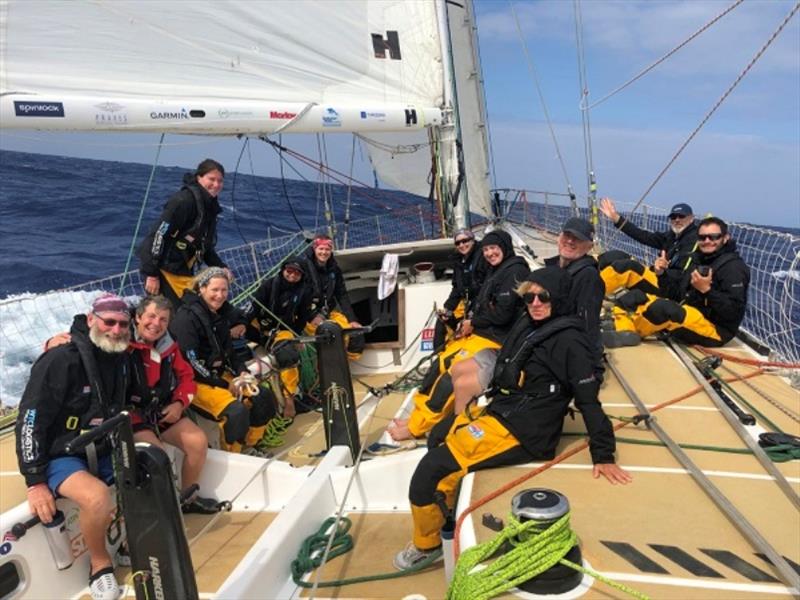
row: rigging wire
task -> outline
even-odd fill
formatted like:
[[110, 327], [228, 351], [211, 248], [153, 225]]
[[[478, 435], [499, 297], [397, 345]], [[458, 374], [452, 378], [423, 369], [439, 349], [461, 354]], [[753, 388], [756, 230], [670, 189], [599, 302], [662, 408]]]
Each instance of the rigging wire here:
[[146, 206], [159, 159], [165, 136], [162, 132], [159, 142], [156, 154], [146, 188], [139, 215], [131, 242], [131, 244], [120, 284], [118, 293], [121, 297], [129, 269], [139, 231], [143, 218]]
[[244, 142], [238, 156], [234, 172], [231, 189], [231, 197], [233, 212], [233, 220], [239, 235], [246, 245], [250, 243], [245, 237], [241, 229], [237, 216], [235, 198], [236, 184], [241, 160], [248, 145], [249, 138], [245, 137]]
[[[304, 229], [297, 216], [288, 194], [283, 166], [285, 159], [282, 154], [283, 148], [282, 143], [280, 143], [276, 149], [280, 159], [279, 161], [281, 182], [283, 191], [287, 204], [292, 216], [300, 231]], [[298, 173], [296, 169], [292, 166], [292, 169], [305, 180], [307, 179]], [[264, 137], [260, 138], [271, 143], [273, 143]], [[282, 142], [282, 135], [279, 135], [279, 142]]]
[[[321, 193], [327, 230], [330, 238], [335, 240], [336, 234], [336, 229], [334, 220], [332, 191], [330, 181], [325, 169], [319, 169], [319, 190]], [[323, 165], [327, 165], [328, 161], [326, 139], [324, 134], [317, 133], [316, 138], [319, 157], [319, 164]]]
[[697, 37], [730, 12], [741, 4], [744, 0], [736, 0], [733, 4], [705, 25], [699, 29], [688, 38], [675, 47], [666, 54], [645, 68], [636, 75], [601, 98], [590, 105], [582, 104], [581, 110], [587, 111], [597, 106], [623, 90], [670, 57]]
[[513, 0], [508, 0], [520, 40], [521, 45], [527, 61], [529, 71], [535, 85], [543, 111], [557, 155], [570, 198], [573, 211], [577, 211], [577, 207], [574, 192], [570, 182], [566, 168], [554, 130], [534, 64], [527, 47]]
[[[717, 101], [678, 149], [673, 156], [648, 187], [632, 209], [629, 214], [633, 214], [641, 205], [652, 190], [675, 162], [684, 150], [721, 105], [738, 85], [777, 37], [800, 8], [800, 1], [798, 1], [765, 43], [761, 47], [743, 70]], [[615, 227], [609, 241], [609, 247], [621, 230]], [[619, 228], [629, 219], [623, 216]]]
[[247, 148], [247, 152], [251, 175], [253, 178], [253, 186], [259, 205], [261, 206], [264, 213], [268, 230], [273, 229], [283, 233], [292, 234], [297, 232], [274, 225], [266, 215], [268, 215], [269, 207], [264, 199], [263, 201], [256, 184], [257, 183], [252, 156], [251, 149], [248, 143]]
[[350, 163], [350, 175], [349, 177], [350, 181], [347, 187], [347, 194], [345, 206], [343, 244], [343, 248], [347, 247], [349, 228], [350, 214], [352, 191], [352, 177], [354, 166], [356, 143], [356, 135], [352, 136], [352, 141]]
[[[598, 222], [596, 203], [596, 195], [597, 189], [593, 161], [589, 110], [582, 110], [581, 115], [583, 135], [584, 151], [587, 179], [588, 200], [589, 216], [591, 222], [596, 229]], [[584, 105], [589, 96], [588, 82], [584, 52], [582, 17], [580, 5], [580, 0], [573, 0], [575, 18], [576, 42], [581, 104]]]

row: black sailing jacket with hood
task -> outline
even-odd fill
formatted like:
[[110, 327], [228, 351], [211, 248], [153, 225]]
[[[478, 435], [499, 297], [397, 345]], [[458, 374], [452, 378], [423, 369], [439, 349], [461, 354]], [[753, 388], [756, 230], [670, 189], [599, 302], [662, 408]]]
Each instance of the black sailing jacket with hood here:
[[691, 223], [677, 235], [670, 229], [659, 232], [652, 232], [640, 228], [627, 219], [620, 217], [614, 225], [624, 233], [635, 240], [660, 252], [666, 251], [668, 266], [664, 273], [658, 277], [659, 286], [665, 297], [674, 298], [686, 271], [691, 269], [693, 254], [697, 247], [697, 235], [698, 227], [696, 221]]
[[564, 270], [553, 266], [533, 271], [528, 279], [539, 284], [551, 294], [552, 315], [544, 321], [534, 322], [527, 312], [520, 318], [499, 354], [490, 386], [496, 392], [486, 410], [502, 423], [534, 458], [548, 459], [553, 457], [562, 433], [564, 418], [568, 412], [569, 402], [573, 399], [585, 422], [590, 438], [590, 450], [594, 464], [614, 462], [615, 440], [612, 427], [598, 400], [599, 381], [596, 377], [593, 347], [584, 329], [583, 320], [574, 315], [570, 300], [570, 275]]
[[[283, 275], [283, 269], [287, 262], [298, 263], [297, 259], [291, 259], [284, 262], [279, 273], [263, 282], [253, 295], [250, 309], [246, 312], [246, 321], [249, 325], [254, 318], [259, 322], [260, 339], [255, 341], [263, 344], [263, 337], [271, 330], [276, 327], [284, 330], [287, 325], [296, 334], [300, 334], [311, 318], [311, 302], [312, 292], [304, 267], [303, 278], [297, 282], [288, 282]], [[285, 325], [278, 323], [273, 315], [277, 316]]]
[[503, 253], [503, 261], [495, 267], [488, 265], [487, 276], [474, 302], [471, 322], [475, 334], [497, 342], [502, 343], [514, 323], [522, 303], [520, 298], [514, 291], [531, 271], [523, 258], [515, 255], [511, 237], [506, 231], [494, 230], [484, 237], [481, 245], [494, 244], [499, 245]]
[[182, 303], [171, 322], [168, 330], [178, 343], [181, 351], [194, 370], [196, 382], [216, 387], [228, 388], [228, 382], [221, 376], [226, 372], [235, 376], [247, 370], [245, 365], [233, 349], [230, 333], [231, 323], [224, 315], [237, 313], [227, 302], [217, 313], [213, 312], [199, 295], [187, 289], [182, 298]]
[[[16, 422], [16, 443], [19, 468], [28, 486], [47, 482], [46, 471], [51, 459], [65, 455], [65, 445], [86, 429], [98, 425], [104, 420], [118, 414], [126, 404], [128, 381], [128, 352], [106, 353], [93, 344], [89, 338], [86, 315], [77, 315], [70, 330], [71, 341], [42, 354], [32, 366], [31, 375], [19, 405], [19, 415]], [[109, 449], [108, 444], [98, 444], [98, 455], [106, 454]]]
[[470, 310], [472, 301], [476, 298], [486, 277], [489, 265], [483, 257], [479, 242], [475, 241], [470, 252], [466, 255], [455, 252], [452, 258], [453, 275], [451, 292], [444, 304], [445, 309], [453, 311], [463, 299], [465, 304], [465, 313]]
[[157, 224], [144, 239], [140, 247], [141, 271], [147, 276], [158, 276], [160, 269], [175, 275], [190, 276], [194, 273], [192, 268], [198, 261], [210, 266], [227, 267], [215, 251], [217, 215], [223, 212], [217, 198], [212, 196], [198, 183], [194, 174], [187, 172], [184, 176], [183, 187], [167, 201]]
[[731, 239], [714, 254], [707, 255], [696, 251], [693, 261], [695, 265], [711, 267], [712, 272], [711, 289], [705, 295], [690, 285], [690, 273], [685, 274], [683, 287], [687, 304], [696, 308], [715, 326], [724, 344], [730, 341], [736, 334], [745, 314], [750, 275], [749, 269], [739, 255], [734, 240]]
[[306, 265], [305, 271], [311, 284], [312, 296], [312, 315], [319, 313], [325, 317], [329, 316], [331, 311], [338, 308], [351, 322], [357, 320], [349, 299], [342, 272], [332, 254], [324, 265], [319, 265], [314, 254], [313, 246], [309, 246], [303, 254]]
[[[572, 278], [570, 300], [575, 308], [575, 314], [584, 320], [587, 333], [593, 342], [594, 340], [599, 361], [602, 355], [602, 342], [600, 328], [600, 314], [605, 292], [604, 282], [600, 276], [596, 259], [588, 254], [573, 261], [564, 268]], [[560, 266], [560, 257], [556, 256], [544, 260], [546, 266]]]

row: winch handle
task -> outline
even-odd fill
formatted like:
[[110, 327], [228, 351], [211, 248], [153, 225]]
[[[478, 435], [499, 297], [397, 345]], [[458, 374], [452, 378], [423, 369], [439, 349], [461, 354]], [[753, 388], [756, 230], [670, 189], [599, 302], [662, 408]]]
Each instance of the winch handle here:
[[82, 450], [91, 443], [117, 429], [120, 425], [129, 420], [129, 413], [125, 410], [116, 415], [106, 420], [98, 426], [93, 428], [67, 443], [65, 450], [67, 454], [72, 454]]

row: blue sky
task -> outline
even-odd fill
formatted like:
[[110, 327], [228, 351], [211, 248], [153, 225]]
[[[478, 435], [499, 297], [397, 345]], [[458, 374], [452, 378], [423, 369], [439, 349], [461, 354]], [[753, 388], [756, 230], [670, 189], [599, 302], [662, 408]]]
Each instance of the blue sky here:
[[[698, 215], [710, 211], [731, 220], [800, 227], [800, 14], [796, 14], [781, 34], [646, 199], [647, 204], [665, 207], [679, 201], [690, 202]], [[795, 0], [747, 0], [649, 75], [591, 111], [591, 142], [600, 195], [609, 195], [620, 201], [637, 202], [675, 152], [792, 9]], [[475, 0], [497, 185], [563, 192], [566, 186], [546, 124], [508, 2]], [[591, 100], [598, 99], [659, 58], [730, 5], [733, 1], [584, 0], [581, 4], [586, 65]], [[567, 0], [514, 2], [525, 41], [536, 68], [571, 183], [579, 194], [586, 194], [583, 138], [581, 128], [573, 1]], [[5, 149], [152, 163], [157, 135], [76, 134], [5, 131], [0, 136], [0, 148]], [[241, 148], [241, 140], [172, 137], [162, 154], [161, 164], [192, 166], [206, 156], [214, 156], [232, 169]], [[252, 154], [257, 174], [277, 175], [275, 154], [255, 144]], [[331, 148], [341, 145], [338, 168], [348, 170], [350, 142], [329, 137]], [[363, 181], [372, 181], [364, 165], [357, 172]], [[310, 153], [316, 154], [311, 140], [300, 140]], [[242, 171], [250, 171], [246, 158]]]

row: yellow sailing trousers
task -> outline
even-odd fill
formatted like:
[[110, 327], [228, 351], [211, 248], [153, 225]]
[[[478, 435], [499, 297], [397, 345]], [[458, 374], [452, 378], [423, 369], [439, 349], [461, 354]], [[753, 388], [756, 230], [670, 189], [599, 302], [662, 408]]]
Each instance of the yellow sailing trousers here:
[[411, 434], [415, 437], [420, 437], [429, 431], [444, 418], [452, 413], [454, 400], [452, 381], [449, 370], [454, 364], [470, 358], [482, 349], [499, 349], [501, 345], [492, 340], [474, 334], [469, 336], [450, 342], [439, 355], [438, 369], [441, 374], [431, 388], [429, 394], [417, 391], [413, 398], [414, 407], [409, 417], [408, 427]]
[[614, 320], [614, 326], [617, 331], [634, 331], [643, 337], [651, 335], [663, 330], [686, 334], [687, 342], [717, 346], [721, 344], [722, 339], [714, 324], [703, 316], [697, 308], [687, 305], [682, 305], [673, 301], [648, 294], [646, 302], [638, 306], [632, 314], [619, 307], [614, 307], [612, 313]]
[[[236, 453], [241, 452], [242, 442], [247, 446], [253, 446], [263, 438], [266, 423], [250, 426], [250, 414], [251, 402], [246, 397], [240, 402], [232, 395], [228, 389], [197, 383], [197, 392], [192, 401], [192, 405], [197, 409], [200, 414], [218, 422], [220, 430], [220, 447], [224, 450]], [[229, 381], [233, 378], [226, 374], [225, 379]]]
[[[299, 368], [297, 365], [280, 370], [280, 377], [284, 392], [290, 396], [294, 396], [299, 392], [300, 377]], [[273, 346], [276, 342], [295, 338], [294, 334], [290, 331], [284, 330], [279, 330], [276, 334], [274, 339]]]
[[[334, 310], [329, 315], [328, 320], [336, 322], [342, 329], [346, 329], [350, 327], [348, 318], [341, 312]], [[357, 361], [363, 353], [363, 351], [353, 351], [349, 350], [350, 344], [349, 336], [344, 336], [345, 347], [348, 348], [347, 353], [349, 361]], [[306, 326], [304, 330], [307, 335], [314, 335], [316, 332], [317, 326], [309, 322]]]
[[646, 293], [656, 292], [659, 288], [658, 278], [653, 270], [637, 263], [637, 268], [626, 268], [619, 270], [626, 263], [632, 263], [635, 261], [632, 260], [628, 261], [617, 261], [606, 267], [601, 270], [600, 274], [605, 286], [605, 293], [610, 294], [621, 288], [627, 289], [642, 288]]

